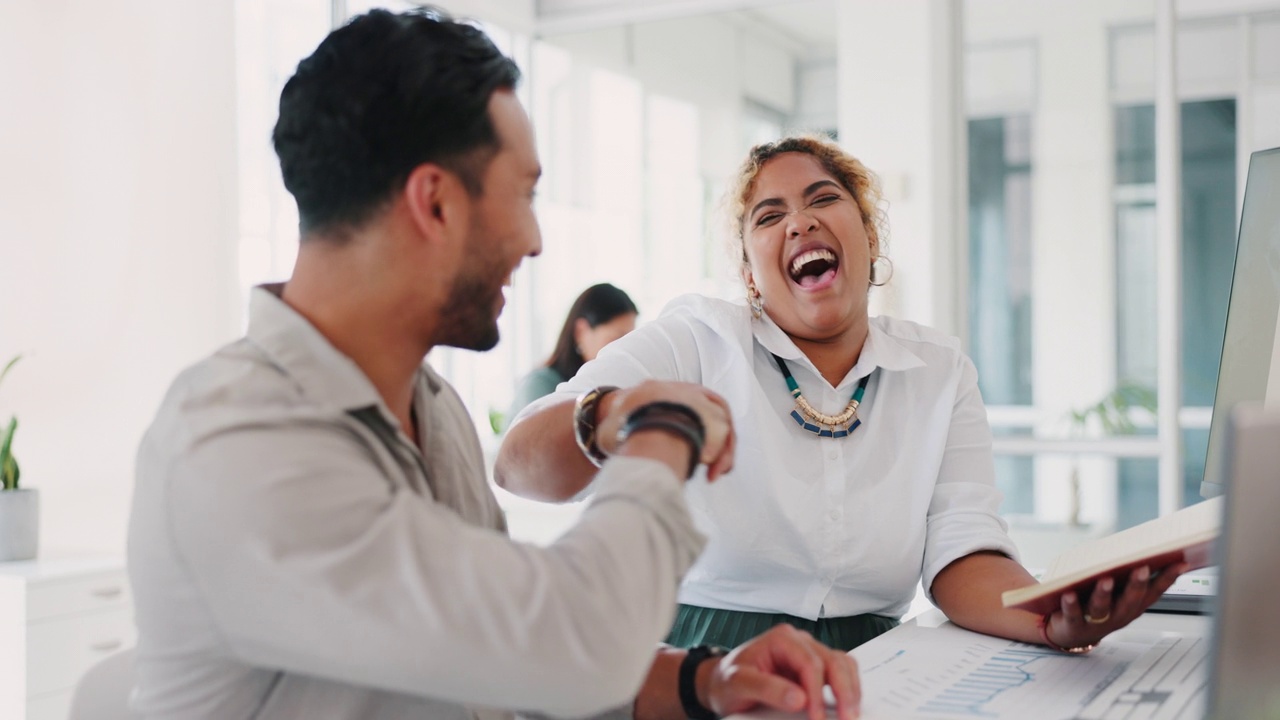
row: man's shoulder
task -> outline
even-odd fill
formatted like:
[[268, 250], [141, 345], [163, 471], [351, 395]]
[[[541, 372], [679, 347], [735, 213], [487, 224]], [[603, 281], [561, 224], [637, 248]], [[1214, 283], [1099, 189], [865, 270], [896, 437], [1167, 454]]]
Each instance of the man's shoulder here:
[[276, 404], [280, 402], [302, 403], [304, 394], [299, 384], [289, 377], [288, 373], [246, 338], [227, 345], [181, 372], [175, 380], [172, 389], [181, 392], [188, 401], [200, 399], [216, 400], [219, 405], [239, 405]]
[[283, 418], [323, 412], [321, 408], [308, 401], [300, 385], [246, 338], [225, 346], [209, 356], [184, 369], [171, 384], [162, 402], [153, 427], [170, 424], [182, 429], [189, 435], [200, 435], [213, 430], [245, 422], [267, 422], [274, 417]]

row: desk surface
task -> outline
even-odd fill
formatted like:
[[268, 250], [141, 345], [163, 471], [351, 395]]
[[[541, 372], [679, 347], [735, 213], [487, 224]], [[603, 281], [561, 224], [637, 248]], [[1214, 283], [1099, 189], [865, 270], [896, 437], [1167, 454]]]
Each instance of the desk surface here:
[[[1042, 648], [966, 631], [950, 623], [940, 611], [932, 609], [852, 651], [859, 664], [863, 694], [862, 719], [871, 720], [1006, 718], [1049, 720], [1103, 717], [1120, 703], [1144, 703], [1154, 717], [1177, 717], [1180, 711], [1197, 716], [1208, 680], [1206, 664], [1179, 660], [1184, 651], [1188, 657], [1206, 656], [1211, 617], [1149, 612], [1124, 629], [1112, 634], [1091, 654], [1073, 657]], [[1149, 663], [1154, 667], [1188, 668], [1176, 691], [1135, 679], [1137, 668]], [[739, 718], [779, 720], [793, 716], [781, 713], [757, 712]]]

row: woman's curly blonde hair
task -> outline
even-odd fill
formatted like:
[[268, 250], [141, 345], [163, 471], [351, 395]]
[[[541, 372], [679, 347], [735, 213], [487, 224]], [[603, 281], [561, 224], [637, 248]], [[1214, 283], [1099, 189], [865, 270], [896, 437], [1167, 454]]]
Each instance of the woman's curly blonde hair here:
[[747, 204], [755, 189], [756, 180], [761, 169], [768, 161], [783, 153], [796, 152], [811, 155], [852, 195], [858, 205], [867, 235], [877, 256], [883, 256], [888, 233], [887, 217], [883, 207], [883, 197], [879, 178], [860, 161], [847, 153], [833, 141], [821, 135], [807, 134], [787, 137], [771, 142], [759, 144], [751, 149], [726, 197], [726, 205], [732, 228], [731, 234], [741, 260], [745, 264], [747, 260], [744, 240]]

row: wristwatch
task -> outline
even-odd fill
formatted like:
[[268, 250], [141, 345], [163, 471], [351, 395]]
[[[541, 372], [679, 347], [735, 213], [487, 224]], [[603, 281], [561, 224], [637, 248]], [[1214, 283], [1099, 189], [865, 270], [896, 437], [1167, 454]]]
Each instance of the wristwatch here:
[[599, 386], [583, 392], [576, 400], [573, 419], [576, 442], [586, 457], [599, 468], [608, 457], [599, 447], [597, 440], [597, 410], [599, 402], [608, 394], [618, 389], [614, 386]]
[[705, 660], [722, 657], [729, 651], [721, 647], [706, 645], [699, 645], [690, 648], [680, 666], [678, 688], [681, 704], [686, 716], [692, 720], [718, 720], [719, 716], [700, 702], [697, 696], [696, 681], [697, 670]]

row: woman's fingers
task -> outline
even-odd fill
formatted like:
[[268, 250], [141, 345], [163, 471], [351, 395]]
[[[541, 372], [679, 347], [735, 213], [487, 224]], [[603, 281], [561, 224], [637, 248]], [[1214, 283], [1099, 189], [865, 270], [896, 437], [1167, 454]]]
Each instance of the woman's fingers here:
[[1154, 573], [1149, 566], [1140, 566], [1130, 572], [1121, 591], [1117, 593], [1114, 578], [1106, 577], [1096, 583], [1084, 607], [1075, 593], [1064, 593], [1060, 600], [1061, 612], [1053, 618], [1053, 640], [1065, 647], [1095, 644], [1108, 634], [1126, 626], [1149, 608], [1190, 566], [1185, 563], [1177, 563]]
[[1083, 618], [1088, 624], [1100, 625], [1108, 622], [1112, 615], [1112, 603], [1114, 587], [1114, 580], [1110, 577], [1106, 577], [1096, 583], [1093, 591], [1090, 595], [1088, 610], [1084, 613]]

